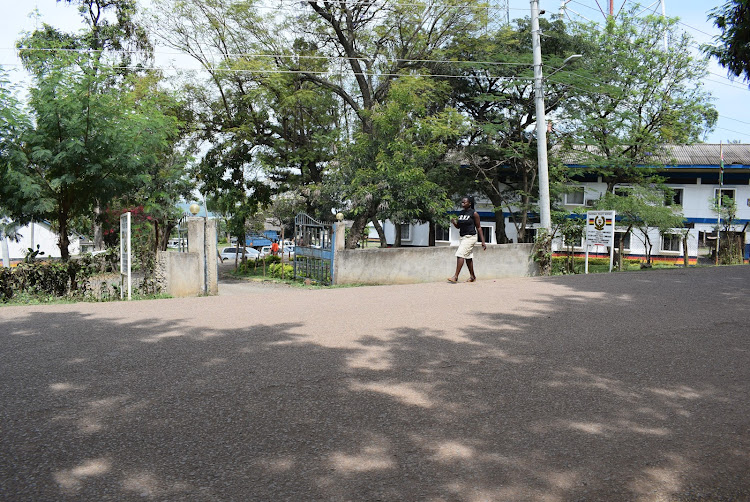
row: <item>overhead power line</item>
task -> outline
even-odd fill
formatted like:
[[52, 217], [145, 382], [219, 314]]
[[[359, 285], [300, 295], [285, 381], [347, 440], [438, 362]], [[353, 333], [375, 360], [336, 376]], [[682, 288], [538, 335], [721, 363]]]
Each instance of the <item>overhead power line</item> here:
[[[369, 58], [360, 57], [313, 55], [289, 54], [236, 53], [222, 53], [213, 55], [218, 59], [223, 58], [255, 58], [333, 60], [347, 61], [354, 60], [366, 62]], [[532, 67], [532, 62], [507, 62], [464, 60], [418, 59], [400, 58], [378, 58], [378, 61], [418, 63], [463, 64], [501, 66], [525, 66]], [[18, 52], [32, 52], [36, 51], [47, 52], [64, 52], [84, 54], [88, 53], [105, 52], [109, 54], [131, 54], [152, 55], [144, 51], [132, 50], [105, 50], [56, 48], [19, 48]], [[187, 56], [182, 52], [170, 52], [154, 51], [152, 56]]]

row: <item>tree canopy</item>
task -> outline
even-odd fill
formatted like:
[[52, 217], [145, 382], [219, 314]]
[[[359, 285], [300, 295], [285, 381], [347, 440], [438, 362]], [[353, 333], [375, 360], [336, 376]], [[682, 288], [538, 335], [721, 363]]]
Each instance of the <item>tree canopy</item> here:
[[708, 17], [713, 20], [715, 26], [721, 30], [721, 34], [714, 38], [714, 45], [705, 45], [704, 50], [711, 56], [717, 59], [720, 64], [727, 69], [730, 75], [741, 77], [746, 81], [750, 81], [750, 0], [729, 0], [722, 5], [711, 10]]

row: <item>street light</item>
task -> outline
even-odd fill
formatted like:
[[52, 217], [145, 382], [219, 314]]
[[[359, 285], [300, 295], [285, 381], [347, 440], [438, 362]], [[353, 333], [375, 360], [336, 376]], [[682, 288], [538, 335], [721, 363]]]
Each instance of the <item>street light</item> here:
[[[534, 76], [535, 107], [538, 165], [540, 220], [541, 227], [550, 234], [552, 229], [551, 222], [551, 215], [547, 150], [546, 123], [542, 69], [542, 63], [539, 21], [539, 9], [538, 0], [530, 0], [531, 12], [531, 27], [533, 54]], [[565, 59], [562, 66], [553, 72], [558, 71], [572, 60], [579, 58], [581, 54], [576, 54]]]

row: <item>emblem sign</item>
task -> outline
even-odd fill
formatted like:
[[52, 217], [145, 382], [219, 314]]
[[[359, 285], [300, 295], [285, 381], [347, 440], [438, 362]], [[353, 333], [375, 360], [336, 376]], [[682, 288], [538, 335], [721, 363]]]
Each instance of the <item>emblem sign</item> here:
[[609, 247], [609, 256], [610, 260], [609, 271], [611, 272], [613, 267], [614, 247], [615, 221], [615, 211], [588, 211], [586, 217], [586, 235], [585, 272], [588, 273], [588, 268], [589, 246], [600, 246]]
[[587, 214], [586, 239], [588, 245], [598, 245], [610, 247], [614, 246], [614, 235], [615, 211], [589, 211]]

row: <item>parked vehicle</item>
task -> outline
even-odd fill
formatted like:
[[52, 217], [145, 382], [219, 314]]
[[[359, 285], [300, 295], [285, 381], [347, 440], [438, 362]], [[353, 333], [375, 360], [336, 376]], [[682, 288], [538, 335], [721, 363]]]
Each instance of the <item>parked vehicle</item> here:
[[289, 244], [290, 245], [285, 244], [283, 248], [279, 250], [279, 254], [284, 256], [282, 257], [287, 258], [294, 258], [295, 254], [295, 248], [293, 245]]
[[262, 246], [259, 252], [259, 256], [262, 258], [272, 254], [271, 251], [271, 247], [272, 246], [268, 245], [266, 246]]
[[[220, 255], [222, 262], [226, 260], [242, 259], [242, 248], [232, 247], [224, 247], [220, 253]], [[260, 253], [255, 249], [245, 247], [245, 258], [250, 259], [255, 259], [259, 257]]]

